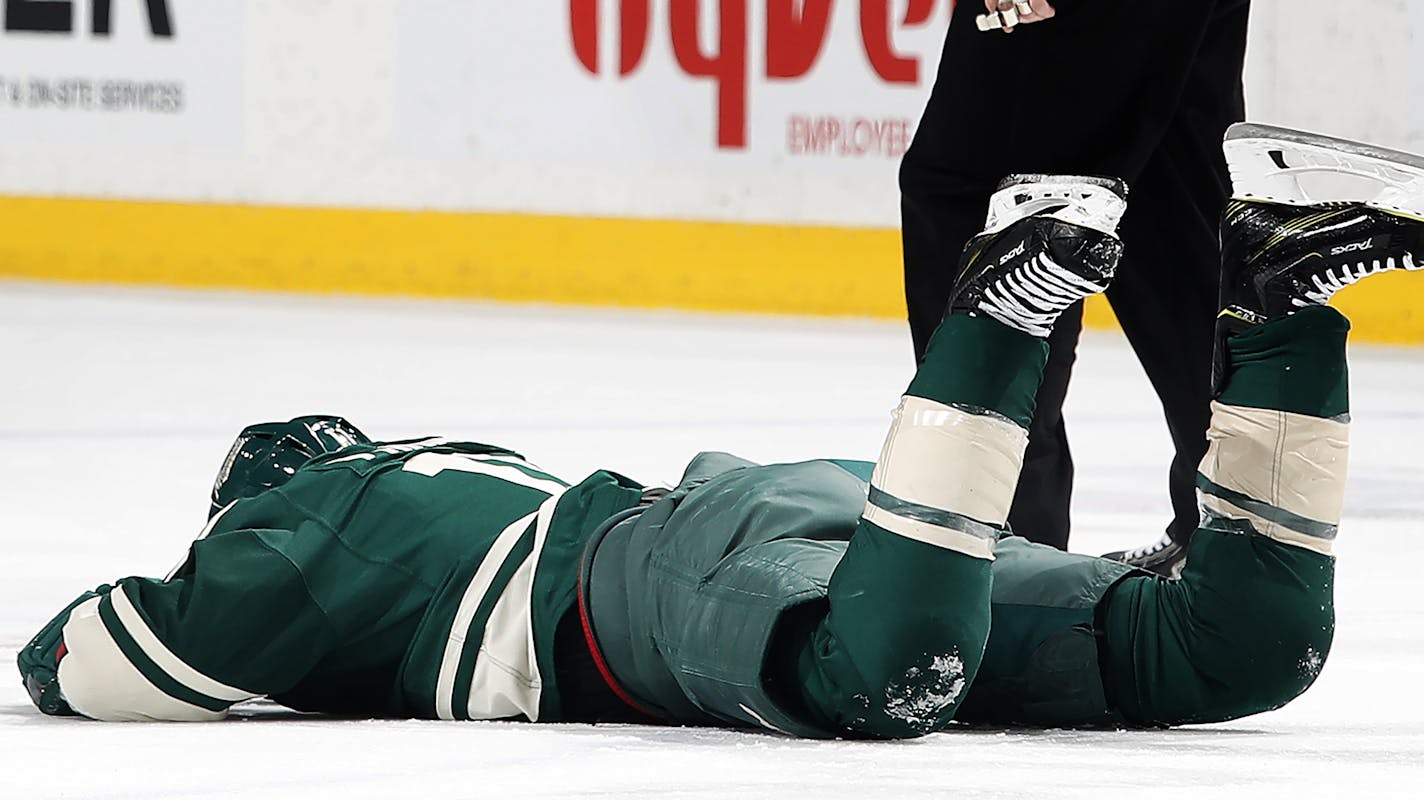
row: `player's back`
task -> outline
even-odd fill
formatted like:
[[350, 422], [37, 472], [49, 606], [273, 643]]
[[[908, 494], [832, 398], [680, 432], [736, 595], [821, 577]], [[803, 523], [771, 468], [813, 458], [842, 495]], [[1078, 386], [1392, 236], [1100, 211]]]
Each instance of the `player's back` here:
[[583, 539], [601, 520], [638, 500], [638, 486], [602, 471], [573, 487], [507, 450], [487, 445], [428, 439], [351, 447], [308, 463], [286, 485], [235, 505], [236, 525], [262, 525], [268, 513], [293, 536], [287, 546], [308, 582], [335, 596], [342, 609], [336, 646], [293, 688], [273, 698], [292, 707], [336, 711], [348, 710], [458, 719], [521, 716], [533, 719], [556, 712], [555, 692], [546, 696], [554, 626], [572, 604], [577, 558]]
[[[320, 652], [295, 656], [312, 662], [295, 684], [271, 693], [278, 702], [300, 709], [356, 713], [412, 713], [400, 689], [400, 670], [435, 599], [459, 573], [470, 572], [487, 556], [502, 530], [530, 513], [567, 484], [530, 469], [517, 455], [494, 447], [425, 440], [351, 447], [308, 463], [281, 486], [235, 504], [217, 519], [209, 540], [244, 537], [280, 556], [299, 573], [308, 601], [323, 618], [317, 635], [311, 636], [311, 648]], [[255, 593], [243, 603], [244, 614], [281, 619], [312, 612], [275, 592]], [[193, 553], [201, 553], [205, 543], [198, 542]]]
[[[415, 579], [432, 586], [444, 578], [456, 561], [482, 558], [509, 524], [536, 511], [543, 502], [567, 488], [569, 484], [538, 469], [513, 452], [489, 445], [429, 439], [352, 447], [315, 460], [299, 470], [287, 484], [254, 500], [265, 500], [295, 511], [300, 524], [326, 527], [343, 546], [361, 551], [368, 559], [401, 565]], [[256, 509], [243, 514], [251, 519]]]

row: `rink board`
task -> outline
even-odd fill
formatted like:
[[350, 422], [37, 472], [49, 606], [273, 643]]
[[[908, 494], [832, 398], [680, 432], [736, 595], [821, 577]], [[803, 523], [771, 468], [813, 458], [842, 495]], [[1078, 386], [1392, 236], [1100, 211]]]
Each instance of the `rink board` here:
[[[0, 216], [0, 277], [198, 287], [411, 295], [598, 305], [903, 318], [897, 171], [936, 78], [952, 0], [866, 0], [837, 3], [664, 3], [587, 0], [565, 3], [462, 3], [451, 0], [369, 0], [359, 3], [223, 3], [165, 0], [115, 4], [15, 3], [0, 27]], [[1353, 6], [1319, 0], [1255, 0], [1246, 77], [1252, 119], [1424, 151], [1423, 4], [1381, 3], [1365, 27]], [[1350, 291], [1342, 300], [1364, 340], [1424, 343], [1424, 326], [1411, 311], [1418, 292], [1390, 276]], [[1089, 305], [1089, 327], [1112, 325], [1104, 302]]]
[[[17, 235], [0, 242], [0, 276], [66, 281], [453, 298], [588, 305], [903, 319], [905, 312], [898, 231], [891, 229], [530, 215], [254, 206], [71, 199], [0, 198], [0, 216]], [[1335, 303], [1351, 317], [1357, 341], [1424, 344], [1424, 317], [1416, 309], [1422, 286], [1411, 276], [1394, 273], [1345, 290]], [[1113, 315], [1103, 298], [1091, 298], [1085, 323], [1091, 328], [1115, 328]]]

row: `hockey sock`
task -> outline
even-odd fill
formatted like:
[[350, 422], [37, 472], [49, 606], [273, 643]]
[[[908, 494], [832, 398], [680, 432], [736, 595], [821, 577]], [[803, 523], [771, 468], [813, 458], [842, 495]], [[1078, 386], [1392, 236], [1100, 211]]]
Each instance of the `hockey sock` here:
[[1273, 320], [1228, 339], [1228, 374], [1224, 390], [1218, 400], [1225, 405], [1271, 409], [1326, 418], [1336, 417], [1348, 413], [1345, 345], [1349, 324], [1345, 317], [1331, 307], [1319, 306], [1303, 309], [1289, 316]]
[[1012, 328], [988, 317], [954, 313], [946, 316], [929, 343], [924, 360], [905, 394], [946, 404], [979, 408], [1006, 417], [1027, 430], [1033, 417], [1036, 395], [1048, 353], [1046, 340]]

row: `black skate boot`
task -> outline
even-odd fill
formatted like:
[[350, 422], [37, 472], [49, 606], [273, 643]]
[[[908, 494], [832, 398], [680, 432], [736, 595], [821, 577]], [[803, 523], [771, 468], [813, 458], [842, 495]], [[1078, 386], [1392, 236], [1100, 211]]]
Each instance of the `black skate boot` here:
[[[1225, 340], [1234, 334], [1308, 306], [1326, 304], [1337, 291], [1364, 278], [1394, 269], [1415, 270], [1424, 268], [1424, 158], [1349, 141], [1262, 125], [1240, 124], [1229, 129], [1224, 146], [1232, 174], [1234, 194], [1223, 215], [1220, 302], [1213, 367], [1213, 396], [1220, 395], [1225, 374]], [[1380, 186], [1368, 196], [1314, 201], [1300, 187], [1298, 175], [1323, 172], [1369, 179]]]
[[1187, 544], [1190, 537], [1185, 541], [1177, 542], [1168, 534], [1164, 534], [1161, 538], [1152, 544], [1138, 548], [1107, 553], [1101, 557], [1127, 564], [1169, 578], [1179, 578], [1186, 561]]
[[965, 246], [946, 313], [986, 314], [1007, 325], [1035, 336], [1046, 337], [1060, 314], [1077, 300], [1105, 290], [1114, 273], [1123, 248], [1115, 230], [1125, 208], [1127, 186], [1119, 179], [1077, 176], [1013, 175], [1004, 179], [991, 199], [986, 229]]

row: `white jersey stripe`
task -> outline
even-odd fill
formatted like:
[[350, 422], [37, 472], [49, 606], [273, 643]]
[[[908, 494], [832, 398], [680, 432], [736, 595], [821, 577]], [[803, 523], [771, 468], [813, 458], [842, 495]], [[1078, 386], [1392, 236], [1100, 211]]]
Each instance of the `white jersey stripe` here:
[[546, 500], [538, 511], [532, 550], [510, 579], [486, 622], [483, 639], [476, 659], [467, 706], [470, 719], [498, 719], [522, 715], [531, 721], [538, 721], [543, 682], [538, 667], [533, 633], [532, 610], [535, 573], [559, 496], [555, 495]]
[[101, 619], [99, 613], [101, 598], [95, 597], [72, 609], [63, 629], [64, 640], [69, 653], [58, 664], [58, 674], [65, 698], [74, 710], [89, 718], [106, 721], [210, 721], [225, 718], [227, 711], [211, 711], [171, 697], [153, 685], [124, 654]]
[[190, 666], [175, 655], [161, 642], [144, 621], [132, 601], [127, 595], [126, 588], [121, 585], [110, 592], [110, 596], [114, 610], [124, 628], [148, 657], [169, 676], [192, 691], [226, 702], [237, 702], [257, 697], [257, 693], [230, 686], [208, 677]]
[[466, 454], [426, 452], [416, 455], [407, 460], [402, 470], [432, 477], [447, 469], [484, 475], [553, 494], [563, 491], [566, 487], [560, 482], [551, 478], [540, 478], [531, 476], [515, 465], [485, 460]]
[[492, 586], [494, 580], [513, 548], [538, 512], [533, 512], [512, 522], [501, 532], [480, 564], [465, 591], [456, 612], [446, 644], [437, 678], [435, 697], [437, 716], [441, 719], [453, 719], [453, 689], [460, 658], [464, 649], [467, 630], [483, 599]]

